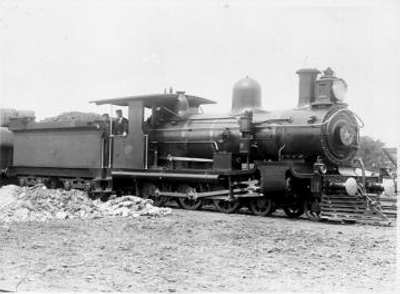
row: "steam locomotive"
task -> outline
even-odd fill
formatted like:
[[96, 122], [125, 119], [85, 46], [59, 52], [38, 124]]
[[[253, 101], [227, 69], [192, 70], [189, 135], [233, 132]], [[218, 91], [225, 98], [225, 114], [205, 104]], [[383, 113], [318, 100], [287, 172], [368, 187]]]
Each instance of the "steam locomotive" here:
[[[102, 121], [90, 122], [42, 123], [15, 121], [11, 128], [14, 134], [14, 150], [13, 165], [7, 168], [7, 176], [18, 178], [20, 185], [33, 185], [43, 183], [52, 188], [62, 187], [84, 189], [92, 195], [104, 197], [112, 193], [133, 193], [142, 197], [154, 199], [156, 205], [163, 205], [172, 199], [185, 209], [200, 209], [203, 205], [212, 203], [218, 211], [232, 213], [246, 205], [254, 215], [264, 216], [269, 215], [281, 207], [289, 217], [298, 217], [304, 213], [312, 220], [341, 216], [360, 217], [372, 209], [374, 217], [384, 218], [374, 200], [385, 188], [380, 177], [369, 173], [364, 168], [360, 159], [354, 158], [359, 145], [359, 131], [363, 124], [356, 114], [349, 109], [344, 101], [347, 88], [347, 83], [329, 68], [323, 72], [316, 69], [302, 69], [297, 72], [299, 79], [299, 100], [296, 108], [282, 111], [270, 111], [262, 108], [261, 88], [258, 82], [248, 76], [234, 84], [231, 111], [219, 114], [203, 114], [201, 105], [216, 103], [211, 100], [179, 92], [118, 98], [93, 101], [96, 105], [110, 105], [128, 107], [129, 133], [125, 136], [115, 136], [108, 130], [110, 123]], [[145, 109], [152, 114], [146, 119]]]

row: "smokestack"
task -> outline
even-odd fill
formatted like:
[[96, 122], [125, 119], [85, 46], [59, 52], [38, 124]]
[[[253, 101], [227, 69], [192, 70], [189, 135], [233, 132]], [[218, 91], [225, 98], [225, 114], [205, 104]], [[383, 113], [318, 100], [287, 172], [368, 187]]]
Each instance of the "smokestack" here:
[[306, 69], [301, 69], [296, 72], [299, 76], [299, 94], [298, 107], [302, 107], [306, 105], [308, 105], [315, 101], [315, 82], [320, 71], [316, 69], [308, 68], [304, 68]]

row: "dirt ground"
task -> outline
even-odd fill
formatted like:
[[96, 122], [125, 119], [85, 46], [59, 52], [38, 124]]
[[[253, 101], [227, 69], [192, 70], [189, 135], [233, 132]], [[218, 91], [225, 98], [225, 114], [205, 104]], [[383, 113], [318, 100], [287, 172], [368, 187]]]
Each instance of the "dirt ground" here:
[[116, 217], [87, 220], [59, 220], [48, 222], [27, 222], [0, 224], [0, 289], [15, 291], [86, 291], [177, 292], [202, 291], [213, 292], [251, 291], [308, 292], [396, 292], [396, 257], [396, 227], [380, 227], [354, 224], [318, 223], [305, 220], [293, 220], [283, 217], [259, 217], [243, 214], [230, 215], [208, 211], [190, 211], [173, 209], [172, 215], [165, 217], [142, 217], [134, 219]]

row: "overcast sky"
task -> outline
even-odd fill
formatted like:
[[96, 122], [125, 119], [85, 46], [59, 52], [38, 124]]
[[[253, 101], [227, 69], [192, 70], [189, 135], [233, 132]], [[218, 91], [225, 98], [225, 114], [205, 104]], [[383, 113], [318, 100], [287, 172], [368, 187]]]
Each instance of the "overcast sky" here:
[[298, 78], [295, 71], [303, 67], [315, 67], [322, 70], [329, 66], [349, 84], [348, 104], [366, 123], [361, 135], [369, 135], [393, 145], [398, 137], [395, 125], [397, 121], [400, 80], [400, 1], [231, 1], [227, 0], [213, 1], [0, 1], [0, 91], [1, 107], [35, 110], [38, 120], [67, 111], [89, 111], [101, 113], [108, 110], [89, 104], [90, 100], [161, 92], [168, 87], [219, 101], [218, 107], [205, 109], [210, 112], [225, 111], [230, 109], [232, 86], [237, 80], [247, 75], [259, 81], [263, 92], [263, 105], [267, 110], [296, 107], [298, 94]]

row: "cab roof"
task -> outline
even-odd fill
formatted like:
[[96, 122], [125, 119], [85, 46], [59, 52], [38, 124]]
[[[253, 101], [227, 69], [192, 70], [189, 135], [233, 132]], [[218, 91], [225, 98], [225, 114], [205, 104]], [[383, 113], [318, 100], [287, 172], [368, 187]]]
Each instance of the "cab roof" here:
[[[113, 98], [100, 100], [96, 100], [89, 102], [97, 105], [101, 105], [108, 104], [120, 106], [129, 106], [129, 101], [134, 101], [143, 100], [144, 107], [151, 108], [153, 105], [160, 106], [168, 105], [176, 101], [180, 94], [150, 94], [148, 95], [132, 96], [117, 98]], [[188, 99], [189, 107], [197, 107], [204, 104], [215, 104], [216, 102], [212, 100], [196, 96], [188, 95], [185, 94], [186, 98]]]

